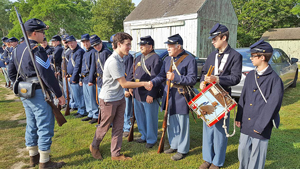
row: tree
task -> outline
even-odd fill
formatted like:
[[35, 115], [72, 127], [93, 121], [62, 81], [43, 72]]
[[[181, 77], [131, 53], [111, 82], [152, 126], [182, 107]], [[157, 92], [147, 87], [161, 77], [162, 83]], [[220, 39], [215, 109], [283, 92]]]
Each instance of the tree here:
[[300, 13], [300, 0], [298, 0], [297, 5], [295, 5], [291, 11], [293, 14], [298, 16], [299, 18], [300, 16], [299, 17]]
[[134, 3], [131, 2], [131, 0], [97, 0], [95, 6], [93, 6], [92, 10], [92, 14], [93, 16], [91, 20], [91, 25], [93, 25], [92, 30], [93, 28], [93, 33], [97, 34], [101, 39], [109, 39], [111, 35], [112, 35], [118, 32], [123, 31], [123, 23], [124, 19], [128, 16], [135, 7], [134, 8]]
[[12, 25], [8, 20], [10, 14], [10, 10], [12, 6], [12, 3], [8, 0], [1, 0], [0, 3], [0, 17], [1, 15], [0, 22], [0, 32], [2, 36], [6, 36], [8, 33], [8, 32], [12, 27]]
[[238, 46], [240, 47], [244, 46], [248, 46], [252, 44], [260, 38], [264, 32], [272, 28], [282, 28], [295, 27], [299, 26], [300, 21], [298, 17], [291, 12], [292, 8], [296, 5], [296, 0], [267, 0], [269, 1], [263, 0], [232, 0], [232, 4], [233, 4], [239, 21], [238, 28]]
[[[66, 33], [71, 34], [78, 38], [83, 34], [90, 31], [90, 25], [88, 24], [90, 19], [90, 13], [91, 5], [90, 1], [80, 0], [26, 0], [26, 1], [22, 0], [14, 4], [19, 8], [19, 10], [24, 22], [31, 18], [37, 18], [49, 25], [49, 29], [46, 33], [46, 37], [50, 38], [57, 34], [62, 34]], [[15, 13], [12, 13], [10, 16], [11, 21], [13, 22], [14, 26], [9, 35], [13, 35], [20, 36], [21, 32], [17, 18]]]

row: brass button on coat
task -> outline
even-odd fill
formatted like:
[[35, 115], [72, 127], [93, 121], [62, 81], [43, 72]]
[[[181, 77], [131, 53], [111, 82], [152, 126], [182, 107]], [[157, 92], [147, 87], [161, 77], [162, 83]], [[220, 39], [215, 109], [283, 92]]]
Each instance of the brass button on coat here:
[[249, 122], [251, 119], [252, 118], [248, 118]]
[[249, 105], [252, 106], [252, 104]]

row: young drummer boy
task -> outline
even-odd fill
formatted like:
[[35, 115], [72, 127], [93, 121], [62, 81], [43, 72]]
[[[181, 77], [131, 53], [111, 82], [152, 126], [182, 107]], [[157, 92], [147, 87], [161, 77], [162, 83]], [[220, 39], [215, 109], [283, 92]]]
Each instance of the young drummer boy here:
[[253, 64], [256, 67], [254, 71], [249, 72], [245, 80], [244, 86], [240, 97], [236, 119], [236, 126], [241, 128], [241, 132], [240, 137], [238, 151], [238, 156], [240, 163], [239, 169], [262, 169], [264, 168], [267, 151], [268, 142], [270, 138], [273, 126], [273, 123], [277, 128], [279, 124], [279, 111], [281, 106], [284, 90], [282, 81], [280, 78], [268, 63], [273, 53], [273, 47], [268, 43], [261, 40], [250, 46], [251, 57], [250, 58]]

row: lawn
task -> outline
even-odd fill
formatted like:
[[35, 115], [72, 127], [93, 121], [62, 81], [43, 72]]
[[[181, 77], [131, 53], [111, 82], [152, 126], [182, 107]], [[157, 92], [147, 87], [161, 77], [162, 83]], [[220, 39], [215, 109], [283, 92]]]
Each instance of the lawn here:
[[[190, 126], [191, 146], [189, 154], [185, 159], [175, 162], [170, 159], [171, 155], [163, 154], [157, 154], [158, 143], [151, 149], [145, 148], [145, 144], [141, 144], [134, 142], [127, 142], [127, 138], [123, 140], [122, 153], [132, 157], [132, 161], [119, 162], [111, 161], [110, 156], [110, 149], [111, 129], [107, 134], [100, 146], [100, 150], [105, 160], [100, 161], [94, 160], [89, 151], [89, 145], [92, 141], [95, 131], [95, 126], [77, 119], [72, 116], [66, 116], [68, 122], [61, 127], [56, 124], [51, 151], [51, 157], [53, 161], [63, 161], [67, 163], [63, 168], [88, 168], [156, 168], [198, 168], [202, 163], [202, 120], [196, 119], [197, 123], [194, 122], [192, 116], [190, 116]], [[269, 144], [266, 164], [265, 169], [276, 169], [280, 168], [285, 169], [296, 168], [300, 168], [299, 156], [300, 152], [300, 82], [298, 79], [297, 88], [288, 88], [285, 92], [282, 106], [280, 111], [281, 121], [280, 129], [274, 129]], [[24, 134], [26, 125], [24, 122], [25, 118], [25, 114], [22, 104], [17, 97], [12, 96], [12, 91], [3, 87], [4, 81], [4, 77], [0, 75], [0, 148], [0, 168], [29, 168], [29, 158], [25, 146]], [[234, 169], [238, 168], [239, 162], [237, 156], [238, 141], [240, 133], [238, 128], [235, 136], [228, 139], [228, 144], [225, 164], [223, 168], [230, 169]], [[160, 140], [163, 114], [161, 111], [159, 114], [159, 138]], [[135, 123], [135, 139], [140, 136]], [[232, 132], [233, 114], [232, 112], [230, 124], [230, 133]], [[169, 148], [167, 139], [165, 149]]]

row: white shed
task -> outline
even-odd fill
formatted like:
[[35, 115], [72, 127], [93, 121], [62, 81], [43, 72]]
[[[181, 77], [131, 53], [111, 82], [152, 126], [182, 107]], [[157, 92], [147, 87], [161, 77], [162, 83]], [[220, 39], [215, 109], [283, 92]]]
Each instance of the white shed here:
[[300, 61], [300, 56], [299, 52], [300, 46], [300, 27], [295, 27], [297, 28], [288, 28], [272, 29], [266, 32], [262, 35], [262, 39], [269, 42], [273, 48], [279, 48], [283, 50], [286, 54], [290, 56], [290, 58], [298, 58]]
[[227, 26], [230, 33], [229, 44], [234, 48], [236, 47], [237, 35], [237, 30], [238, 20], [230, 0], [142, 0], [139, 4], [124, 21], [124, 31], [133, 36], [132, 46], [132, 50], [139, 51], [139, 47], [137, 44], [142, 36], [151, 35], [155, 42], [155, 48], [166, 48], [165, 41], [167, 41], [167, 37], [179, 33], [182, 37], [184, 42], [183, 47], [187, 50], [199, 57], [205, 58], [215, 49], [208, 38], [210, 29], [218, 22]]

